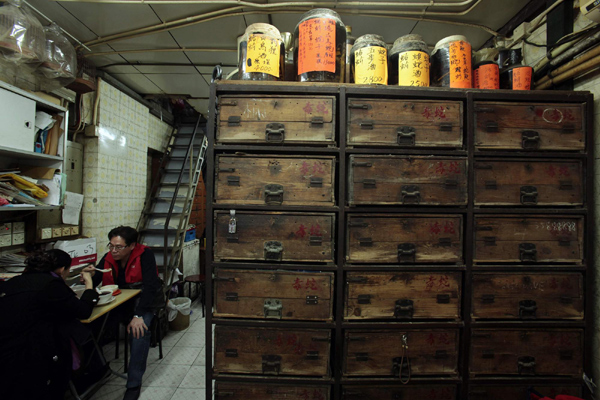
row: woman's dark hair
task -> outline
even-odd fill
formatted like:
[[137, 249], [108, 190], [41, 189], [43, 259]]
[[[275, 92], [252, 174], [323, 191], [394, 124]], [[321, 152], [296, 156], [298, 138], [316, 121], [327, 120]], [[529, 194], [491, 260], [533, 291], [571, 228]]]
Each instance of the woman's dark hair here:
[[114, 228], [108, 233], [108, 237], [109, 241], [114, 237], [119, 236], [123, 238], [128, 246], [132, 244], [137, 242], [138, 238], [138, 232], [134, 228], [127, 226], [120, 226], [115, 228]]
[[62, 267], [69, 269], [71, 265], [72, 259], [69, 254], [59, 249], [53, 249], [46, 251], [40, 251], [33, 254], [28, 257], [25, 262], [26, 263], [26, 267], [25, 271], [30, 272], [30, 271], [41, 272], [50, 272]]

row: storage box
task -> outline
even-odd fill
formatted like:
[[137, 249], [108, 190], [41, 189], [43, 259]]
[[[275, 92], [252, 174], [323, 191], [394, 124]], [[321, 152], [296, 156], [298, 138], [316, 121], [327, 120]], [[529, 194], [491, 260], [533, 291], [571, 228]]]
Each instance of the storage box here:
[[188, 242], [196, 239], [196, 229], [194, 228], [195, 229], [190, 229], [186, 231], [184, 242]]
[[83, 238], [81, 239], [62, 241], [57, 241], [54, 246], [55, 249], [60, 249], [68, 253], [72, 258], [71, 267], [91, 263], [95, 263], [97, 259], [96, 242], [96, 238]]

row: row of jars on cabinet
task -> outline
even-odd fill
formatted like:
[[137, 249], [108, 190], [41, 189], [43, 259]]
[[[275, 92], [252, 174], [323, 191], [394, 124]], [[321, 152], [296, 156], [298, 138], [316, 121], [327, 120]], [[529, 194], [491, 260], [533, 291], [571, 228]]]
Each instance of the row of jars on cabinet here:
[[380, 35], [368, 34], [359, 37], [352, 46], [345, 26], [337, 13], [328, 9], [315, 9], [305, 14], [295, 28], [293, 40], [290, 33], [281, 34], [276, 27], [263, 23], [251, 24], [239, 42], [239, 69], [238, 76], [241, 80], [321, 82], [332, 82], [426, 87], [430, 86], [459, 88], [506, 89], [531, 89], [531, 67], [516, 65], [501, 72], [498, 65], [492, 62], [480, 63], [473, 70], [471, 46], [463, 35], [449, 36], [439, 41], [430, 55], [427, 45], [419, 35], [413, 34], [403, 36], [397, 39], [389, 52], [385, 41]]

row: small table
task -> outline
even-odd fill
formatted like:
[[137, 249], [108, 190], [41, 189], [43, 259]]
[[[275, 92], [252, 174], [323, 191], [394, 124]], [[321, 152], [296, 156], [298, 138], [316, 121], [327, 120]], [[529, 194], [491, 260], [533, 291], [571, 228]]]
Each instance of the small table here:
[[[128, 378], [124, 375], [113, 371], [108, 364], [98, 343], [103, 334], [106, 322], [111, 311], [135, 297], [142, 291], [138, 289], [120, 289], [121, 293], [116, 296], [114, 300], [107, 304], [94, 307], [93, 311], [89, 318], [80, 321], [85, 324], [90, 323], [101, 317], [104, 317], [99, 331], [97, 337], [92, 336], [92, 340], [95, 348], [101, 360], [102, 361], [109, 366], [109, 372], [124, 379]], [[74, 397], [78, 400], [85, 398], [96, 389], [99, 384], [101, 384], [104, 379], [102, 379], [95, 383], [82, 394], [78, 394], [73, 383], [69, 382], [70, 389]]]

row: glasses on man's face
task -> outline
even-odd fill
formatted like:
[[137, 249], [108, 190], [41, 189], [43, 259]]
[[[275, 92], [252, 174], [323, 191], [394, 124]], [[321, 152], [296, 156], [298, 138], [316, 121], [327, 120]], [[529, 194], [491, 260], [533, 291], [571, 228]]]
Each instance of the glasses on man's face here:
[[113, 251], [113, 250], [118, 252], [121, 251], [127, 247], [128, 246], [113, 245], [110, 243], [106, 245], [108, 246], [106, 247], [110, 250], [108, 251]]

